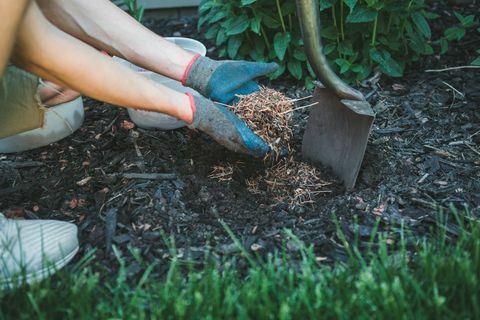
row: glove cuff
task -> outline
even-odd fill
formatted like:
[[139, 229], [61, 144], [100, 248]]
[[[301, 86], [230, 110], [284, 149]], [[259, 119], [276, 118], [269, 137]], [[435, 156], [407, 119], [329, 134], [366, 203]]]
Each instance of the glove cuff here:
[[186, 70], [185, 81], [183, 81], [184, 86], [187, 86], [197, 91], [204, 96], [210, 96], [207, 90], [210, 80], [213, 74], [216, 70], [221, 64], [221, 62], [213, 60], [209, 58], [202, 56], [194, 58], [191, 62], [191, 66]]
[[192, 113], [192, 121], [190, 125], [194, 125], [192, 124], [194, 123], [197, 109], [195, 100], [194, 96], [190, 93], [189, 92], [185, 92], [185, 95], [187, 95], [189, 99], [190, 106]]
[[191, 69], [193, 65], [197, 60], [197, 59], [201, 57], [201, 54], [196, 54], [191, 60], [187, 66], [187, 68], [186, 68], [182, 78], [181, 81], [182, 85], [186, 86], [186, 84], [187, 78]]

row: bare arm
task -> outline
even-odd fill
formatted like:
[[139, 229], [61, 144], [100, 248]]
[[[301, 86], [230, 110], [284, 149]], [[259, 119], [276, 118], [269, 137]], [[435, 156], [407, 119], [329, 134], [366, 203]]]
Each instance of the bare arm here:
[[109, 1], [105, 0], [90, 1], [80, 0], [37, 0], [37, 1], [45, 15], [52, 23], [65, 32], [111, 54], [122, 57], [144, 68], [164, 75], [176, 80], [180, 80], [193, 55], [150, 31]]
[[118, 105], [166, 113], [176, 117], [189, 123], [192, 121], [192, 113], [187, 96], [157, 84], [114, 62], [112, 60], [86, 44], [61, 31], [47, 21], [35, 2], [32, 2], [19, 29], [18, 36], [13, 58], [14, 63], [46, 79], [70, 88], [97, 99]]
[[17, 34], [19, 26], [23, 18], [27, 6], [30, 1], [26, 0], [17, 0], [13, 1], [9, 0], [0, 0], [0, 71], [0, 79], [9, 60]]

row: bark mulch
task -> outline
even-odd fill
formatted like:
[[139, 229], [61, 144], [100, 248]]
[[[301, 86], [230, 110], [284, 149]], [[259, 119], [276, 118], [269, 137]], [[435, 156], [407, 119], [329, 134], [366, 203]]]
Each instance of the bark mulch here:
[[[127, 111], [85, 98], [86, 120], [81, 129], [71, 136], [51, 146], [32, 151], [1, 157], [0, 210], [10, 216], [30, 218], [51, 218], [72, 221], [79, 226], [82, 253], [97, 248], [96, 259], [102, 262], [107, 270], [117, 265], [110, 246], [115, 245], [125, 254], [132, 275], [141, 271], [127, 247], [137, 248], [147, 262], [166, 260], [172, 258], [163, 237], [174, 237], [178, 258], [201, 262], [208, 250], [219, 256], [240, 255], [239, 251], [221, 224], [221, 219], [232, 229], [247, 250], [263, 255], [279, 247], [295, 254], [299, 247], [285, 234], [284, 229], [290, 229], [300, 239], [312, 247], [320, 259], [329, 262], [346, 259], [347, 255], [337, 235], [337, 228], [331, 213], [337, 217], [339, 226], [349, 241], [357, 235], [361, 245], [367, 244], [376, 220], [380, 218], [380, 229], [393, 245], [402, 226], [409, 228], [415, 236], [426, 235], [437, 222], [435, 212], [442, 208], [446, 213], [451, 206], [461, 209], [467, 206], [473, 215], [480, 214], [480, 70], [462, 70], [428, 73], [423, 70], [463, 65], [470, 61], [480, 44], [477, 38], [468, 36], [446, 56], [429, 58], [413, 68], [404, 78], [375, 84], [380, 88], [370, 100], [377, 116], [356, 190], [347, 193], [326, 168], [319, 169], [323, 178], [333, 183], [328, 187], [331, 192], [316, 195], [314, 206], [296, 206], [280, 200], [267, 191], [253, 192], [247, 182], [266, 169], [262, 161], [230, 153], [201, 133], [184, 129], [169, 131], [149, 131], [130, 126]], [[145, 25], [162, 34], [200, 37], [195, 32], [195, 19], [149, 20]], [[293, 81], [264, 83], [292, 98], [300, 98], [312, 94]], [[308, 109], [301, 109], [294, 112], [294, 147], [299, 149]], [[227, 164], [236, 167], [227, 179], [214, 179], [215, 168]], [[449, 235], [456, 236], [455, 224], [447, 224]], [[159, 273], [165, 270], [167, 263], [159, 263]], [[210, 48], [210, 54], [215, 56], [215, 48]]]

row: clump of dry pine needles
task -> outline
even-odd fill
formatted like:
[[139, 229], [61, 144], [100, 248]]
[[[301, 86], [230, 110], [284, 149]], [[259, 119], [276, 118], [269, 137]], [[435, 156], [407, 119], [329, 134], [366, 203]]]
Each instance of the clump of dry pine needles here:
[[285, 149], [291, 154], [290, 142], [293, 134], [289, 124], [293, 115], [294, 105], [294, 101], [278, 91], [268, 88], [262, 88], [260, 92], [245, 96], [239, 96], [240, 100], [236, 106], [232, 109], [252, 130], [268, 144], [276, 157]]
[[[273, 162], [261, 175], [246, 180], [247, 188], [251, 193], [261, 193], [264, 189], [278, 201], [287, 202], [291, 205], [306, 205], [313, 204], [315, 197], [322, 193], [330, 192], [326, 187], [331, 184], [322, 179], [320, 172], [313, 166], [295, 160], [293, 156], [294, 150], [291, 145], [293, 135], [290, 122], [292, 118], [296, 100], [291, 99], [280, 92], [269, 88], [262, 88], [259, 92], [246, 96], [239, 96], [240, 100], [232, 109], [251, 129], [269, 145], [272, 151], [269, 157], [273, 157]], [[232, 179], [234, 168], [229, 164], [214, 166], [210, 178], [216, 179], [220, 181], [228, 181]], [[281, 154], [289, 154], [285, 157], [280, 157]]]

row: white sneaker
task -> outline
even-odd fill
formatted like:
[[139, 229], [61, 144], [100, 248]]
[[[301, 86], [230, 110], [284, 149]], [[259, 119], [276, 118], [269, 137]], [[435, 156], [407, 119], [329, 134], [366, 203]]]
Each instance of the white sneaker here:
[[51, 275], [72, 260], [79, 248], [77, 236], [77, 227], [73, 224], [61, 221], [45, 220], [15, 220], [7, 219], [0, 213], [0, 287], [11, 287], [25, 282], [30, 283], [40, 280]]

